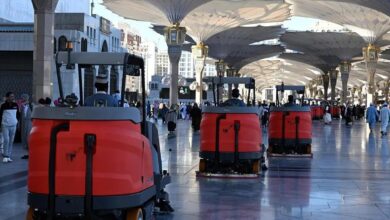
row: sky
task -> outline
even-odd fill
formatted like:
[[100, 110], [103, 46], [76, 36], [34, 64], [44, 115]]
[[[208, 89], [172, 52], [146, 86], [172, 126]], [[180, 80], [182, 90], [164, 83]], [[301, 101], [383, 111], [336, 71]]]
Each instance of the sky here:
[[[102, 16], [110, 20], [115, 23], [122, 22], [128, 23], [133, 28], [138, 31], [138, 33], [141, 37], [151, 41], [155, 42], [159, 49], [166, 49], [165, 39], [160, 35], [155, 32], [151, 29], [150, 30], [151, 24], [148, 22], [143, 22], [126, 19], [115, 14], [102, 5], [102, 0], [95, 0], [95, 6], [94, 13]], [[284, 27], [294, 31], [305, 31], [310, 29], [320, 20], [300, 17], [293, 17], [289, 20], [283, 23]]]

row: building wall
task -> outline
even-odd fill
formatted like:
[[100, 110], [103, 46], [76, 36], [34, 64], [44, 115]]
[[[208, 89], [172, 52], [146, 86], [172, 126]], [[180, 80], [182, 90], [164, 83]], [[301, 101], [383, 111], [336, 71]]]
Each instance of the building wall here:
[[33, 59], [33, 55], [32, 51], [0, 51], [0, 96], [3, 97], [5, 96], [6, 92], [11, 91], [15, 93], [17, 99], [19, 99], [21, 94], [25, 93], [32, 94], [32, 85]]
[[33, 34], [30, 32], [15, 33], [11, 32], [2, 32], [0, 35], [0, 51], [32, 51], [34, 46], [33, 41]]

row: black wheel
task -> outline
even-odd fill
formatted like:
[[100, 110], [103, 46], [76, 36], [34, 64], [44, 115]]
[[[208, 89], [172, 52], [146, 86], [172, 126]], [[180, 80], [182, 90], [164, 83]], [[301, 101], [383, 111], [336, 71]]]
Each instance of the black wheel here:
[[206, 160], [204, 159], [200, 159], [199, 164], [199, 172], [203, 173], [204, 171], [205, 173], [206, 167]]
[[309, 143], [306, 148], [306, 150], [307, 154], [311, 154], [312, 152], [311, 146]]
[[134, 208], [127, 210], [126, 215], [126, 220], [145, 220], [142, 208], [141, 208], [137, 207], [139, 208]]
[[260, 160], [255, 160], [252, 165], [252, 172], [255, 174], [259, 174], [260, 172]]
[[34, 210], [33, 212], [32, 208], [29, 208], [26, 214], [26, 220], [34, 220]]

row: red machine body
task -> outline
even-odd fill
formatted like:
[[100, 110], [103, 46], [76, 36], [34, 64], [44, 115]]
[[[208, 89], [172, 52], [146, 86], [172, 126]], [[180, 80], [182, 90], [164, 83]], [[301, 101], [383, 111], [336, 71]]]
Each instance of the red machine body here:
[[[162, 170], [161, 155], [157, 129], [155, 125], [145, 119], [146, 113], [141, 114], [137, 108], [124, 108], [124, 92], [118, 102], [122, 107], [115, 107], [115, 101], [108, 102], [110, 96], [104, 97], [95, 96], [90, 97], [99, 101], [99, 106], [94, 106], [83, 102], [83, 69], [89, 68], [95, 65], [107, 65], [122, 66], [122, 91], [125, 91], [128, 77], [140, 76], [142, 85], [145, 85], [144, 62], [142, 58], [127, 53], [69, 52], [57, 52], [56, 57], [56, 70], [61, 101], [58, 107], [38, 107], [34, 109], [32, 116], [33, 124], [29, 140], [28, 211], [25, 220], [59, 219], [105, 219], [109, 216], [122, 219], [135, 220], [152, 219], [155, 207], [164, 212], [172, 212], [173, 208], [169, 204], [168, 194], [164, 190], [165, 186], [170, 183], [170, 175], [166, 170]], [[80, 99], [73, 93], [65, 97], [63, 89], [61, 67], [66, 64], [66, 69], [72, 69], [78, 63], [79, 95]], [[145, 108], [146, 98], [145, 87], [143, 86], [141, 100]]]
[[72, 121], [46, 120], [34, 119], [33, 126], [29, 143], [30, 149], [30, 153], [28, 186], [29, 192], [40, 194], [48, 194], [49, 163], [50, 141], [50, 135], [54, 126], [65, 122], [69, 123], [69, 131], [59, 132], [57, 138], [55, 188], [55, 194], [59, 195], [78, 196], [84, 196], [85, 192], [86, 154], [85, 155], [84, 135], [89, 133], [96, 135], [96, 146], [93, 158], [93, 170], [92, 174], [93, 178], [92, 182], [93, 196], [118, 195], [125, 195], [137, 193], [153, 186], [153, 160], [149, 141], [140, 133], [140, 124], [136, 124], [130, 121]]
[[272, 109], [270, 114], [268, 134], [269, 136], [269, 147], [268, 152], [272, 154], [311, 154], [312, 130], [312, 117], [310, 108], [307, 106], [302, 107], [298, 106], [292, 107], [275, 107]]
[[340, 118], [341, 114], [341, 110], [340, 106], [335, 105], [331, 105], [333, 106], [330, 106], [330, 112], [332, 117], [335, 118]]
[[201, 123], [200, 136], [201, 142], [199, 155], [201, 159], [200, 162], [198, 175], [217, 177], [258, 177], [261, 166], [264, 170], [264, 153], [265, 149], [262, 143], [262, 133], [258, 115], [258, 111], [256, 107], [207, 107], [203, 109], [203, 114]]
[[[261, 150], [262, 138], [259, 120], [257, 115], [253, 114], [226, 114], [226, 119], [221, 120], [220, 124], [219, 135], [220, 140], [219, 143], [219, 149], [220, 153], [234, 153], [235, 137], [234, 123], [238, 121], [240, 124], [240, 131], [238, 137], [239, 147], [238, 152], [260, 152]], [[216, 143], [216, 127], [216, 123], [219, 116], [220, 118], [222, 114], [208, 113], [207, 112], [203, 114], [200, 133], [201, 137], [201, 141], [200, 152], [211, 152], [213, 153], [217, 150], [215, 149]]]
[[322, 119], [325, 113], [324, 108], [321, 106], [312, 106], [310, 107], [311, 111], [311, 115], [313, 120], [317, 120]]

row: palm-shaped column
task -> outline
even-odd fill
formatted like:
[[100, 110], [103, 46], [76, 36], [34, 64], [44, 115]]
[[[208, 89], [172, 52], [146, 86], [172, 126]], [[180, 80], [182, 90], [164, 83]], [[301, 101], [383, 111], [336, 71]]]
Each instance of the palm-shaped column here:
[[314, 98], [315, 88], [313, 81], [310, 81], [308, 85], [309, 92], [309, 96], [310, 98]]
[[376, 90], [375, 75], [377, 68], [379, 56], [380, 48], [372, 44], [367, 45], [369, 46], [363, 48], [363, 56], [366, 63], [367, 72], [368, 72], [367, 82], [368, 86], [367, 103], [371, 103], [373, 100], [373, 94], [374, 96]]
[[54, 35], [54, 13], [58, 0], [32, 0], [34, 11], [35, 18], [34, 25], [35, 34], [34, 35], [33, 77], [33, 95], [34, 101], [38, 101], [39, 98], [44, 97], [51, 97], [52, 91], [50, 84], [51, 84], [52, 67], [53, 59], [53, 43], [52, 43]]
[[338, 71], [336, 70], [331, 70], [329, 74], [330, 76], [331, 93], [331, 100], [334, 101], [335, 101], [336, 93], [336, 88], [338, 76]]
[[184, 42], [186, 34], [186, 29], [178, 24], [173, 25], [175, 26], [168, 27], [164, 30], [166, 42], [168, 46], [168, 54], [170, 62], [171, 67], [170, 84], [170, 89], [169, 100], [170, 104], [177, 104], [178, 100], [178, 80], [179, 82], [178, 75], [178, 67], [180, 59], [182, 52], [182, 46]]
[[384, 89], [384, 93], [385, 101], [388, 102], [389, 100], [389, 92], [390, 80], [388, 79], [386, 80], [385, 81]]
[[348, 85], [348, 81], [351, 69], [351, 63], [349, 62], [342, 62], [340, 65], [340, 69], [342, 85], [342, 91], [341, 102], [343, 103], [347, 103], [347, 98], [346, 100], [347, 95]]
[[324, 73], [322, 76], [322, 80], [324, 88], [324, 100], [327, 100], [328, 98], [328, 93], [329, 83], [330, 79], [328, 73]]

